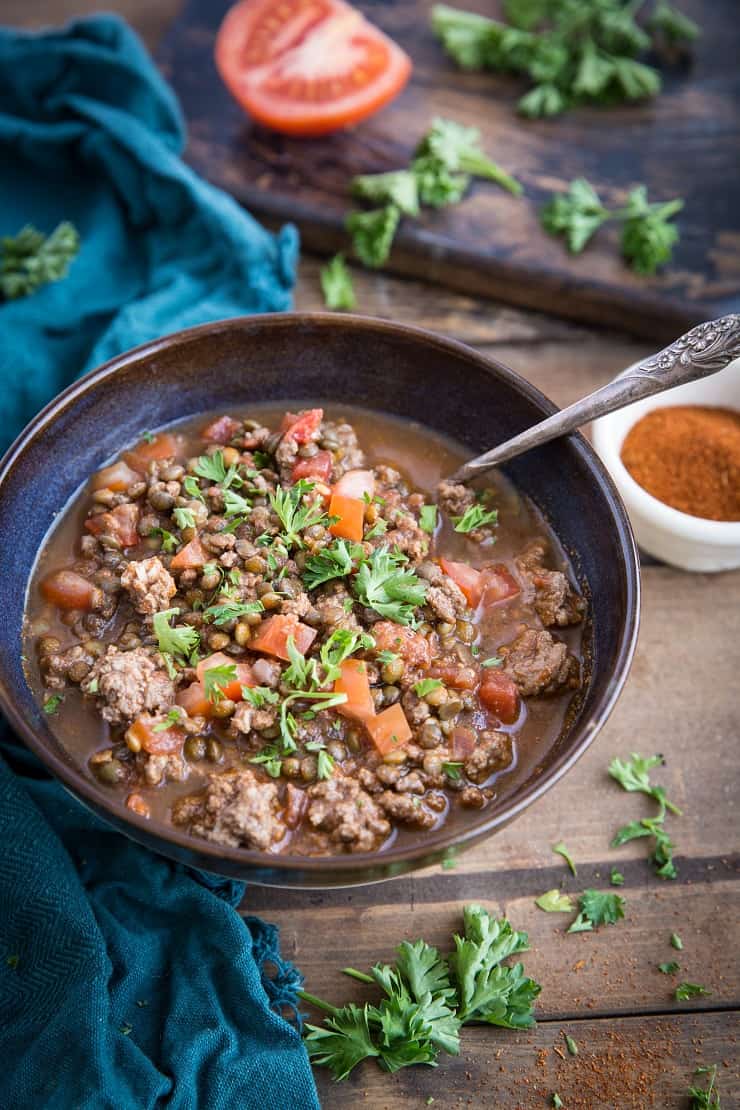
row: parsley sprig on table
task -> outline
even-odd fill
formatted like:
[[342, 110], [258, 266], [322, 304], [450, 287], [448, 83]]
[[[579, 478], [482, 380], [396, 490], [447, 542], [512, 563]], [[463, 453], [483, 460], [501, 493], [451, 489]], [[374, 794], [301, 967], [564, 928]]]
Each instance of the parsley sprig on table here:
[[337, 254], [324, 265], [320, 272], [320, 281], [326, 307], [332, 310], [346, 310], [350, 311], [356, 307], [356, 298], [350, 273], [346, 265], [342, 254]]
[[655, 203], [649, 203], [646, 186], [640, 184], [628, 193], [626, 206], [610, 210], [604, 205], [594, 187], [586, 179], [578, 178], [570, 183], [567, 193], [553, 196], [541, 212], [541, 223], [547, 232], [555, 236], [563, 236], [571, 253], [580, 253], [600, 227], [610, 221], [622, 222], [621, 251], [626, 261], [634, 271], [644, 276], [653, 275], [660, 266], [670, 261], [673, 247], [679, 238], [678, 228], [670, 221], [683, 208], [683, 201], [679, 199]]
[[649, 773], [652, 768], [663, 764], [663, 756], [657, 755], [646, 758], [633, 752], [628, 762], [615, 757], [609, 767], [609, 773], [627, 792], [641, 792], [657, 802], [660, 810], [655, 817], [632, 821], [619, 829], [612, 840], [612, 847], [618, 847], [634, 839], [653, 837], [655, 842], [654, 849], [650, 858], [660, 878], [675, 879], [677, 874], [673, 860], [674, 845], [664, 826], [666, 812], [681, 816], [681, 810], [667, 798], [664, 788], [650, 784]]
[[586, 889], [580, 897], [578, 915], [566, 932], [571, 933], [590, 931], [604, 924], [615, 924], [624, 917], [625, 898], [612, 892], [603, 893], [592, 889]]
[[625, 3], [621, 0], [507, 0], [505, 7], [506, 23], [440, 4], [432, 9], [432, 26], [448, 53], [463, 70], [489, 69], [498, 72], [527, 75], [533, 86], [518, 102], [519, 113], [531, 117], [553, 117], [580, 103], [608, 104], [651, 98], [661, 90], [660, 72], [638, 59], [648, 51], [690, 42], [700, 33], [697, 25], [664, 0], [656, 0], [646, 20], [638, 22], [638, 15], [649, 5], [643, 0]]
[[525, 975], [521, 964], [506, 965], [502, 961], [528, 948], [527, 934], [514, 931], [506, 919], [495, 920], [482, 906], [470, 905], [464, 908], [464, 933], [454, 937], [455, 951], [446, 957], [423, 940], [402, 943], [397, 950], [398, 956], [393, 965], [376, 964], [369, 975], [347, 967], [344, 972], [364, 983], [379, 987], [384, 995], [378, 1004], [348, 1005], [338, 1008], [301, 990], [298, 996], [329, 1014], [322, 1026], [308, 1024], [305, 1043], [313, 1064], [329, 1067], [337, 1081], [345, 1079], [359, 1062], [372, 1057], [389, 1073], [414, 1064], [436, 1065], [440, 1050], [458, 1056], [460, 1049], [460, 1029], [468, 1022], [486, 1023], [520, 1030], [534, 1025], [533, 1004], [541, 986]]
[[688, 1089], [689, 1103], [689, 1110], [720, 1110], [721, 1106], [719, 1093], [715, 1086], [717, 1070], [717, 1064], [709, 1066], [700, 1066], [695, 1069], [694, 1076], [708, 1075], [708, 1085], [705, 1089], [693, 1085]]
[[59, 224], [51, 234], [45, 235], [30, 225], [25, 226], [16, 236], [0, 238], [0, 292], [6, 300], [15, 299], [31, 294], [44, 285], [59, 280], [67, 275], [71, 261], [77, 256], [80, 245], [79, 235], [74, 225], [66, 221]]

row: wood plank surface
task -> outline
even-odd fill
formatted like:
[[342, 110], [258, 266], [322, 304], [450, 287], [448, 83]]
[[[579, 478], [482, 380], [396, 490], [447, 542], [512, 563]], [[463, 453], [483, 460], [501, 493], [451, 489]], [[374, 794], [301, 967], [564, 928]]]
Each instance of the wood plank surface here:
[[[227, 91], [214, 68], [213, 45], [217, 28], [232, 0], [190, 0], [157, 54], [183, 105], [191, 134], [187, 156], [193, 167], [258, 213], [298, 223], [306, 246], [325, 251], [347, 246], [342, 223], [349, 204], [347, 189], [353, 175], [402, 168], [434, 116], [444, 116], [481, 129], [485, 145], [526, 187], [520, 199], [486, 183], [477, 183], [462, 204], [404, 222], [394, 245], [388, 268], [517, 304], [669, 339], [703, 318], [718, 316], [740, 304], [740, 210], [733, 200], [740, 160], [740, 70], [737, 65], [740, 34], [736, 0], [684, 0], [682, 8], [701, 23], [704, 32], [693, 50], [691, 63], [664, 68], [664, 93], [651, 102], [611, 108], [582, 108], [550, 121], [526, 121], [514, 109], [525, 85], [515, 78], [459, 71], [445, 55], [429, 26], [432, 0], [359, 0], [358, 6], [407, 50], [416, 66], [409, 86], [393, 104], [352, 130], [309, 141], [281, 136], [252, 125]], [[628, 189], [643, 181], [658, 200], [684, 196], [687, 205], [680, 218], [682, 237], [673, 262], [662, 275], [647, 280], [633, 274], [619, 258], [616, 229], [600, 233], [584, 254], [574, 259], [539, 227], [538, 210], [549, 195], [578, 175], [590, 179], [610, 203], [621, 205]], [[463, 7], [499, 15], [501, 5], [465, 0]]]

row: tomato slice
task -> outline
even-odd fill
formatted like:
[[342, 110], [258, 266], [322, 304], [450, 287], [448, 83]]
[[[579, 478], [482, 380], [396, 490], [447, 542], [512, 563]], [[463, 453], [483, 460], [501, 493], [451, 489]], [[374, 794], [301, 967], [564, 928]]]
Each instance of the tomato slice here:
[[483, 580], [480, 572], [467, 564], [446, 559], [440, 558], [441, 569], [452, 579], [464, 594], [469, 605], [475, 609], [481, 599], [483, 588]]
[[184, 745], [185, 733], [183, 729], [176, 726], [157, 730], [157, 726], [164, 723], [164, 718], [144, 715], [136, 719], [129, 728], [127, 735], [130, 735], [139, 742], [141, 749], [150, 754], [166, 754], [180, 751]]
[[249, 643], [252, 650], [272, 655], [282, 660], [289, 661], [288, 640], [292, 636], [298, 651], [305, 656], [317, 634], [316, 630], [302, 623], [293, 615], [288, 614], [284, 615], [278, 614], [263, 622], [259, 627], [258, 635]]
[[186, 712], [190, 717], [210, 715], [213, 707], [206, 697], [204, 687], [201, 682], [192, 682], [186, 687], [182, 688], [177, 692], [176, 701]]
[[249, 664], [245, 663], [238, 663], [233, 657], [221, 652], [217, 652], [201, 660], [197, 666], [196, 671], [198, 682], [203, 683], [206, 672], [214, 668], [235, 666], [236, 672], [234, 679], [219, 685], [225, 697], [233, 701], [242, 701], [242, 686], [254, 687], [255, 683]]
[[141, 480], [140, 474], [129, 467], [125, 461], [119, 460], [113, 464], [98, 471], [92, 478], [91, 485], [93, 491], [106, 488], [118, 492], [122, 492]]
[[110, 511], [88, 517], [84, 523], [85, 528], [96, 536], [107, 534], [118, 540], [124, 549], [133, 546], [139, 542], [138, 526], [139, 518], [139, 506], [132, 503], [123, 503]]
[[429, 641], [423, 634], [391, 621], [380, 621], [373, 626], [373, 634], [377, 652], [388, 651], [398, 655], [412, 666], [417, 667], [427, 668], [431, 661], [431, 647]]
[[305, 459], [299, 458], [292, 469], [292, 479], [295, 483], [301, 479], [316, 479], [322, 482], [327, 483], [331, 474], [333, 459], [330, 452], [322, 450], [317, 452], [315, 456]]
[[340, 666], [341, 675], [334, 683], [334, 693], [343, 693], [347, 695], [347, 701], [336, 707], [339, 714], [355, 720], [364, 721], [375, 715], [375, 707], [371, 692], [365, 663], [361, 660], [347, 659]]
[[323, 418], [323, 409], [319, 408], [308, 410], [302, 410], [297, 414], [286, 412], [281, 423], [280, 430], [286, 440], [292, 440], [299, 444], [306, 444], [312, 440], [320, 425]]
[[82, 576], [73, 571], [63, 569], [54, 572], [42, 580], [40, 587], [41, 593], [46, 600], [58, 608], [65, 610], [91, 610], [94, 596], [94, 587], [92, 583]]
[[240, 426], [238, 422], [228, 415], [224, 415], [215, 419], [205, 426], [201, 432], [201, 439], [222, 445], [228, 443], [231, 438], [235, 435]]
[[375, 477], [372, 470], [355, 469], [347, 471], [337, 482], [333, 488], [333, 492], [344, 497], [362, 500], [371, 500], [375, 492]]
[[483, 593], [482, 600], [484, 608], [507, 600], [520, 593], [520, 587], [508, 570], [502, 563], [482, 570]]
[[400, 92], [411, 74], [411, 60], [394, 42], [364, 18], [361, 13], [342, 0], [242, 0], [229, 10], [218, 32], [215, 49], [216, 66], [233, 96], [258, 123], [287, 134], [313, 136], [324, 134], [352, 124], [376, 112]]
[[333, 493], [330, 500], [329, 515], [338, 518], [330, 526], [329, 530], [332, 535], [357, 542], [361, 541], [363, 537], [363, 527], [365, 508], [365, 501]]
[[478, 693], [479, 701], [487, 708], [496, 714], [503, 724], [513, 724], [517, 719], [519, 712], [519, 695], [516, 685], [509, 676], [493, 670], [485, 670]]
[[178, 443], [176, 437], [170, 433], [164, 432], [154, 436], [149, 440], [143, 440], [130, 450], [123, 453], [123, 457], [127, 463], [137, 471], [146, 472], [149, 461], [175, 457], [178, 453]]
[[182, 548], [172, 559], [170, 565], [171, 569], [177, 570], [188, 569], [195, 569], [204, 566], [208, 561], [208, 557], [201, 543], [200, 539], [197, 536]]
[[390, 752], [406, 744], [412, 737], [412, 732], [400, 703], [396, 703], [376, 716], [366, 719], [365, 725], [378, 752], [384, 756]]

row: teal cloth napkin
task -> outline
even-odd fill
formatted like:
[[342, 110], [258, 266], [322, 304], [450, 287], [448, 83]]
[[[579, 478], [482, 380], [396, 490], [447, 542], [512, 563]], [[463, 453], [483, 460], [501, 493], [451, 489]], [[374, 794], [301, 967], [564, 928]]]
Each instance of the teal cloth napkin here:
[[[295, 1008], [300, 974], [279, 955], [275, 928], [236, 912], [244, 886], [195, 873], [144, 850], [91, 815], [54, 782], [0, 722], [3, 757], [0, 762], [0, 1105], [4, 1109], [145, 1110], [167, 1106], [179, 1110], [249, 1110], [273, 1105], [283, 1110], [315, 1110], [318, 1103], [308, 1061], [296, 1026], [281, 1016], [284, 1006]], [[0, 234], [13, 235], [28, 221], [47, 233], [64, 218], [78, 226], [83, 246], [67, 278], [21, 301], [0, 304], [0, 450], [41, 406], [83, 370], [134, 344], [211, 318], [290, 307], [297, 248], [297, 236], [291, 227], [272, 237], [229, 198], [196, 177], [179, 158], [186, 139], [177, 104], [136, 37], [121, 21], [104, 15], [36, 36], [0, 29]]]

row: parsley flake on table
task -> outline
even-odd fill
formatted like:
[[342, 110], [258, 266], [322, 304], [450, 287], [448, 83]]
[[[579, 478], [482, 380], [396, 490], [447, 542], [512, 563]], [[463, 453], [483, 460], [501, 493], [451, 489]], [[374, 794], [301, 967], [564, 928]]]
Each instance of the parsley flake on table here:
[[615, 868], [613, 866], [610, 873], [610, 881], [611, 885], [616, 886], [620, 886], [624, 885], [624, 875]]
[[320, 269], [320, 281], [326, 307], [332, 310], [342, 310], [351, 311], [356, 307], [356, 298], [350, 273], [345, 263], [343, 255], [339, 253], [332, 258]]
[[641, 792], [658, 803], [659, 811], [655, 817], [630, 822], [618, 830], [612, 841], [612, 847], [618, 847], [634, 839], [652, 837], [655, 843], [650, 860], [660, 878], [675, 879], [678, 874], [673, 860], [674, 845], [664, 826], [666, 811], [680, 815], [680, 809], [667, 798], [664, 788], [650, 783], [649, 773], [651, 769], [663, 763], [663, 756], [657, 755], [645, 758], [633, 752], [628, 762], [615, 758], [609, 766], [609, 773], [627, 792]]
[[557, 889], [552, 889], [535, 899], [535, 904], [544, 911], [549, 913], [556, 912], [572, 912], [574, 908], [573, 902], [569, 895], [565, 894]]
[[688, 1089], [689, 1103], [689, 1110], [720, 1110], [721, 1106], [720, 1097], [715, 1085], [716, 1081], [717, 1064], [709, 1066], [700, 1066], [695, 1069], [694, 1076], [708, 1075], [708, 1085], [705, 1089], [693, 1086]]
[[567, 1034], [564, 1034], [566, 1045], [568, 1052], [572, 1056], [578, 1056], [578, 1048], [577, 1043], [573, 1037]]
[[[443, 170], [451, 174], [459, 173], [472, 177], [482, 178], [493, 182], [515, 195], [522, 194], [522, 185], [484, 154], [480, 145], [480, 133], [477, 129], [465, 126], [451, 120], [435, 118], [430, 129], [421, 141], [416, 151], [416, 160], [433, 160]], [[428, 170], [429, 161], [424, 164]]]
[[573, 876], [577, 876], [577, 869], [575, 863], [569, 850], [563, 841], [561, 841], [551, 847], [553, 852], [560, 855], [565, 861]]
[[0, 238], [0, 292], [6, 300], [16, 299], [33, 293], [46, 284], [58, 281], [67, 275], [70, 264], [80, 249], [80, 237], [74, 225], [66, 221], [59, 224], [49, 235], [45, 235], [31, 225], [26, 225], [16, 236]]
[[393, 203], [380, 208], [367, 211], [352, 212], [346, 217], [345, 225], [352, 238], [354, 250], [358, 258], [368, 267], [375, 268], [382, 266], [387, 260], [401, 215], [399, 208]]
[[579, 898], [579, 914], [566, 932], [573, 933], [591, 930], [605, 924], [615, 924], [624, 917], [625, 899], [620, 895], [610, 892], [603, 893], [592, 889], [586, 889]]
[[680, 965], [674, 961], [667, 963], [662, 963], [658, 965], [658, 969], [662, 974], [669, 975], [677, 973], [680, 969]]
[[393, 204], [405, 215], [415, 217], [419, 215], [419, 196], [416, 174], [409, 169], [358, 176], [352, 180], [351, 191], [355, 196], [375, 204]]
[[391, 551], [384, 545], [375, 549], [361, 565], [353, 582], [353, 589], [359, 601], [389, 619], [401, 624], [413, 624], [415, 609], [425, 603], [427, 583], [416, 575], [413, 570], [406, 569], [407, 557], [398, 550]]
[[471, 505], [461, 516], [451, 518], [456, 532], [465, 534], [498, 523], [498, 510], [487, 510], [478, 503]]
[[675, 989], [674, 996], [677, 1001], [685, 1001], [695, 997], [711, 995], [711, 991], [700, 985], [686, 981], [682, 981]]
[[683, 943], [681, 938], [678, 934], [672, 933], [670, 937], [670, 943], [673, 948], [677, 950], [683, 950]]

